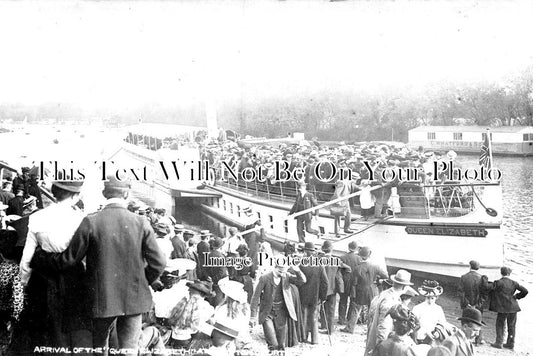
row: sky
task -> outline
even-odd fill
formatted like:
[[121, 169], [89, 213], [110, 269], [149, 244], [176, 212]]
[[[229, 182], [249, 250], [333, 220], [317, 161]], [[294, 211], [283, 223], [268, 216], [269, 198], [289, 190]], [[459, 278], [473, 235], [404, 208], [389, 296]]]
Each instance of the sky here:
[[128, 107], [150, 103], [181, 105], [206, 101], [220, 102], [317, 93], [325, 91], [378, 92], [395, 88], [418, 90], [445, 82], [469, 83], [502, 81], [533, 63], [532, 1], [347, 1], [337, 2], [296, 0], [278, 1], [255, 0], [245, 1], [190, 1], [40, 2], [32, 1], [0, 2], [0, 103], [39, 104], [49, 102], [66, 102], [88, 107]]

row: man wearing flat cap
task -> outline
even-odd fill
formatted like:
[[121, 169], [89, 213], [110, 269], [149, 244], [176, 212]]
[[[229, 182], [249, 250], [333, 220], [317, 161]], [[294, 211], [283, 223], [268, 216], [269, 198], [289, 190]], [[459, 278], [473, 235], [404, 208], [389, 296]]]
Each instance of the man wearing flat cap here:
[[[497, 348], [503, 348], [514, 349], [517, 313], [521, 310], [518, 304], [518, 300], [523, 298], [528, 294], [528, 290], [517, 282], [511, 279], [510, 275], [512, 271], [510, 267], [500, 267], [502, 278], [493, 282], [492, 295], [490, 305], [490, 310], [498, 313], [496, 321], [496, 341], [490, 346]], [[503, 339], [505, 324], [507, 324], [507, 342], [503, 345]]]
[[[306, 183], [303, 181], [298, 181], [298, 190], [296, 200], [294, 204], [289, 213], [290, 215], [295, 213], [309, 209], [318, 205], [318, 203], [314, 195], [306, 190]], [[311, 225], [312, 215], [317, 216], [318, 214], [318, 209], [296, 217], [297, 223], [297, 231], [299, 242], [305, 243], [305, 231], [311, 234], [320, 235], [319, 231], [312, 228]]]
[[119, 348], [137, 349], [141, 331], [142, 318], [141, 314], [149, 311], [152, 305], [151, 293], [149, 287], [162, 273], [166, 265], [166, 260], [155, 239], [153, 230], [146, 219], [127, 210], [127, 201], [130, 186], [128, 182], [121, 181], [114, 177], [109, 177], [104, 183], [103, 195], [108, 200], [103, 210], [87, 216], [82, 221], [65, 251], [61, 253], [36, 252], [32, 262], [32, 267], [53, 271], [65, 270], [77, 264], [85, 258], [86, 262], [85, 280], [87, 287], [87, 297], [93, 323], [93, 347], [108, 347], [111, 329], [116, 325]]

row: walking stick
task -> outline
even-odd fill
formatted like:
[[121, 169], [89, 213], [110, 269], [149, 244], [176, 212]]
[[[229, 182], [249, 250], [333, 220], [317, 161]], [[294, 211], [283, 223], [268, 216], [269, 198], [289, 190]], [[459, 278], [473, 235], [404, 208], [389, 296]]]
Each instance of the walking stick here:
[[324, 317], [324, 321], [325, 323], [328, 336], [330, 347], [332, 347], [332, 343], [331, 338], [330, 331], [328, 323], [327, 317], [324, 306], [325, 302], [324, 300], [321, 304], [321, 310], [323, 311]]

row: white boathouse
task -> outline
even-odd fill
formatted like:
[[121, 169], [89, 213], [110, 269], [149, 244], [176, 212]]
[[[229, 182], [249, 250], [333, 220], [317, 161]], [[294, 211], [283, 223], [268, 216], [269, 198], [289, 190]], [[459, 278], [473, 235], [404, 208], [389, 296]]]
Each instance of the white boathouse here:
[[[452, 149], [458, 152], [464, 152], [479, 153], [484, 140], [484, 136], [487, 131], [487, 127], [481, 126], [421, 126], [408, 131], [408, 142], [411, 147], [417, 147], [421, 146], [425, 149], [438, 150], [445, 150]], [[501, 127], [490, 127], [492, 150], [494, 154], [507, 155], [521, 155], [526, 156], [533, 155], [533, 126], [501, 126]]]

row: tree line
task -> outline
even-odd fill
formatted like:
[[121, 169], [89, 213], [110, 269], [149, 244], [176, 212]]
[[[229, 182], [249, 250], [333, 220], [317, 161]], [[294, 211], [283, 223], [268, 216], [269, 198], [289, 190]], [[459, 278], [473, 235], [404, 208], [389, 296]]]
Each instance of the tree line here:
[[[361, 92], [337, 92], [329, 91], [311, 95], [283, 96], [249, 100], [244, 95], [239, 102], [218, 102], [217, 115], [219, 127], [235, 130], [243, 135], [266, 137], [283, 137], [292, 132], [304, 132], [307, 138], [316, 137], [321, 140], [335, 140], [358, 141], [381, 140], [407, 141], [407, 130], [422, 125], [470, 125], [493, 126], [533, 125], [533, 65], [514, 77], [503, 82], [462, 85], [454, 83], [441, 83], [433, 86], [429, 85], [422, 90], [390, 90], [372, 94]], [[132, 124], [140, 121], [206, 126], [205, 103], [199, 102], [192, 105], [160, 105], [155, 103], [125, 110], [89, 109], [70, 104], [50, 103], [34, 106], [18, 104], [0, 104], [0, 119], [26, 120], [37, 122], [43, 119], [90, 121], [94, 116], [122, 125]]]

